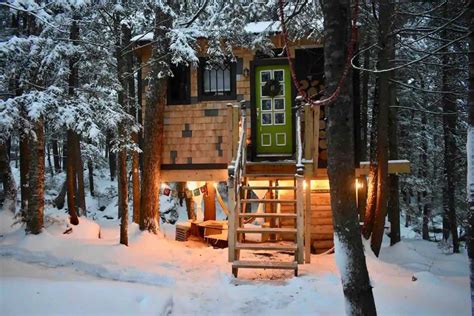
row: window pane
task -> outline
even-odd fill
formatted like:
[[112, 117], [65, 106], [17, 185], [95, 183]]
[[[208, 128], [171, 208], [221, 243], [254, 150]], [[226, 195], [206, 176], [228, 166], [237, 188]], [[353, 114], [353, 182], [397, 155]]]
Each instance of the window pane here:
[[275, 117], [275, 125], [284, 125], [285, 123], [285, 113], [274, 113]]
[[274, 109], [277, 110], [284, 110], [285, 108], [285, 104], [284, 99], [274, 99]]
[[261, 115], [262, 121], [262, 125], [272, 125], [272, 114], [270, 113], [262, 113], [262, 117]]
[[262, 71], [261, 74], [261, 82], [264, 83], [270, 80], [270, 72], [268, 71]]
[[210, 74], [208, 70], [204, 70], [203, 72], [204, 86], [204, 92], [210, 92]]
[[224, 72], [224, 91], [230, 92], [231, 90], [231, 84], [230, 86], [231, 78], [231, 74], [229, 69], [227, 67]]
[[261, 101], [261, 105], [262, 111], [268, 111], [272, 109], [272, 104], [271, 99], [262, 99]]
[[211, 71], [210, 69], [210, 75], [211, 73], [210, 79], [211, 81], [210, 92], [216, 92], [217, 90], [217, 83], [216, 78], [217, 80], [217, 75], [216, 70], [212, 69]]
[[282, 70], [275, 70], [274, 73], [274, 79], [279, 81], [283, 81], [284, 79], [284, 71]]

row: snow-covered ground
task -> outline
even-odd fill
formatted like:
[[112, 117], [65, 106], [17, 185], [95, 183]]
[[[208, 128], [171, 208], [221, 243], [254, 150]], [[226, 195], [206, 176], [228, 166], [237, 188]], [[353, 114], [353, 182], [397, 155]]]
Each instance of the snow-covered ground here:
[[[343, 315], [344, 303], [338, 272], [332, 255], [313, 256], [311, 265], [300, 265], [300, 276], [295, 278], [289, 272], [250, 270], [242, 271], [238, 280], [233, 278], [225, 249], [215, 249], [196, 242], [178, 242], [138, 231], [136, 225], [131, 226], [129, 248], [118, 244], [118, 221], [99, 221], [101, 239], [98, 238], [99, 224], [82, 218], [81, 229], [75, 229], [72, 234], [61, 234], [67, 223], [58, 214], [40, 236], [25, 236], [23, 228], [18, 225], [11, 227], [12, 220], [8, 214], [0, 212], [0, 245], [0, 309], [3, 315], [49, 315], [53, 314], [82, 315], [129, 315], [133, 314], [156, 315], [168, 314], [179, 315], [197, 314], [208, 315], [283, 315], [298, 314]], [[465, 255], [447, 255], [433, 243], [420, 240], [406, 239], [394, 247], [383, 247], [380, 260], [368, 254], [367, 259], [379, 315], [470, 315], [470, 300], [467, 261]]]
[[[252, 270], [241, 270], [238, 280], [232, 277], [226, 249], [215, 249], [197, 241], [180, 242], [174, 241], [174, 224], [163, 225], [164, 234], [158, 236], [140, 232], [134, 223], [129, 227], [130, 247], [119, 245], [119, 222], [116, 218], [116, 201], [102, 193], [102, 202], [88, 198], [91, 211], [107, 205], [104, 210], [91, 212], [89, 219], [81, 218], [81, 223], [69, 234], [62, 234], [67, 228], [67, 214], [48, 206], [44, 232], [38, 236], [25, 235], [24, 228], [14, 222], [10, 214], [0, 210], [0, 315], [169, 315], [343, 315], [345, 310], [340, 278], [333, 255], [313, 255], [311, 264], [300, 265], [300, 277], [293, 277], [291, 272]], [[378, 259], [367, 250], [367, 261], [379, 315], [471, 315], [468, 262], [465, 254], [450, 255], [436, 244], [417, 239], [408, 228], [403, 233], [407, 238], [392, 248], [385, 244]], [[185, 208], [178, 207], [180, 221], [186, 218]], [[114, 185], [102, 179], [99, 187], [104, 188]], [[166, 204], [166, 198], [162, 196], [162, 203]], [[111, 221], [104, 216], [115, 217]]]

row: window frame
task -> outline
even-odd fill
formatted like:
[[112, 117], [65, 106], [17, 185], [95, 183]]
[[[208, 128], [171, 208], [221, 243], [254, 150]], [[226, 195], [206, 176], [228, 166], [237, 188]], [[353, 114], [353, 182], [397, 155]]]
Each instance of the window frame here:
[[191, 91], [192, 87], [191, 78], [191, 72], [192, 70], [190, 66], [180, 65], [176, 65], [173, 67], [182, 67], [186, 70], [186, 74], [184, 75], [186, 78], [188, 83], [188, 87], [186, 95], [184, 95], [183, 99], [177, 100], [171, 100], [171, 90], [169, 89], [171, 80], [177, 77], [168, 77], [167, 82], [168, 87], [167, 88], [167, 105], [186, 105], [191, 104]]
[[230, 76], [230, 95], [206, 95], [204, 91], [204, 82], [203, 77], [205, 69], [208, 59], [204, 58], [200, 58], [199, 63], [197, 75], [198, 89], [198, 101], [208, 101], [231, 100], [236, 100], [237, 93], [236, 88], [236, 69], [237, 63], [229, 60], [225, 62], [229, 64]]

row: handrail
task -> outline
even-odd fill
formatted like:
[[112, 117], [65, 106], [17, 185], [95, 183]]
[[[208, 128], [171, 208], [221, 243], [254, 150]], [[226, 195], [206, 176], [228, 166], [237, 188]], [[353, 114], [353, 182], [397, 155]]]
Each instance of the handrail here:
[[245, 100], [240, 102], [241, 120], [241, 128], [238, 145], [237, 149], [236, 158], [233, 165], [229, 170], [229, 176], [233, 182], [234, 188], [236, 195], [239, 194], [241, 181], [242, 181], [243, 169], [245, 165], [246, 157], [246, 127], [247, 123], [246, 110], [246, 104]]
[[301, 118], [304, 107], [304, 100], [302, 96], [298, 96], [297, 98], [296, 96], [296, 151], [297, 149], [296, 156], [296, 174], [301, 176], [304, 174], [303, 153], [303, 147], [301, 133], [302, 128], [301, 127]]

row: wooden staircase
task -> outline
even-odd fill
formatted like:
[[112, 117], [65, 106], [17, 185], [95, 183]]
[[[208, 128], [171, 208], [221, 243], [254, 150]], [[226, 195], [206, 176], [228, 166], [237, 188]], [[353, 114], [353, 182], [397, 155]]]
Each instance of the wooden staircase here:
[[[237, 191], [241, 193], [236, 198], [235, 217], [233, 221], [228, 221], [233, 224], [233, 229], [228, 229], [235, 241], [229, 243], [230, 258], [232, 262], [232, 274], [237, 277], [239, 269], [272, 269], [293, 270], [296, 277], [298, 273], [298, 264], [303, 262], [303, 209], [301, 204], [300, 216], [298, 216], [298, 200], [303, 201], [303, 187], [298, 191], [298, 180], [296, 174], [283, 174], [269, 173], [264, 175], [255, 173], [251, 174], [245, 173], [243, 182]], [[268, 198], [258, 199], [243, 198], [252, 190], [265, 190], [270, 197], [279, 196], [282, 191], [292, 191], [295, 198], [291, 199]], [[265, 260], [240, 260], [241, 251], [250, 251], [265, 252], [267, 255]], [[264, 213], [245, 213], [246, 204], [264, 203], [266, 207]], [[246, 223], [257, 218], [262, 218], [266, 220], [266, 225], [247, 227]], [[254, 242], [246, 241], [245, 234], [260, 234], [262, 242]], [[269, 182], [269, 186], [252, 186], [246, 184], [252, 181], [263, 179]], [[289, 259], [285, 261], [277, 260], [274, 256], [275, 252], [288, 254]], [[278, 182], [283, 179], [290, 180], [296, 185], [290, 186], [277, 186]], [[294, 211], [287, 213], [278, 212], [278, 205], [285, 205]], [[291, 236], [292, 240], [282, 241], [284, 235]], [[291, 221], [289, 226], [282, 223]], [[266, 163], [262, 163], [263, 168]]]
[[[295, 275], [298, 276], [298, 264], [304, 264], [304, 240], [305, 236], [304, 213], [304, 167], [302, 157], [303, 147], [301, 137], [301, 119], [302, 103], [300, 99], [296, 115], [296, 159], [292, 161], [264, 162], [248, 162], [246, 150], [247, 133], [247, 123], [245, 101], [240, 104], [240, 117], [238, 145], [233, 160], [228, 168], [229, 177], [228, 184], [229, 194], [228, 198], [230, 215], [228, 223], [229, 231], [228, 239], [229, 249], [229, 262], [232, 262], [232, 274], [237, 277], [239, 269], [274, 269], [293, 270]], [[240, 253], [244, 252], [265, 252], [265, 260], [246, 260]], [[265, 213], [248, 213], [246, 205], [265, 203]], [[263, 190], [267, 192], [265, 199], [252, 199], [248, 193], [253, 190]], [[246, 234], [257, 234], [261, 235], [260, 242], [250, 242], [246, 240]], [[282, 252], [289, 254], [290, 258], [286, 261], [281, 261], [271, 253]], [[256, 218], [264, 218], [266, 222], [261, 226], [245, 225]], [[252, 185], [252, 181], [263, 181], [269, 185]], [[294, 194], [280, 194], [281, 191], [292, 192]], [[281, 213], [282, 205], [285, 205], [285, 212]], [[286, 181], [285, 185], [280, 186], [280, 181]], [[279, 198], [279, 196], [292, 197], [290, 198]], [[256, 255], [250, 259], [257, 259]]]

